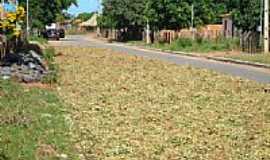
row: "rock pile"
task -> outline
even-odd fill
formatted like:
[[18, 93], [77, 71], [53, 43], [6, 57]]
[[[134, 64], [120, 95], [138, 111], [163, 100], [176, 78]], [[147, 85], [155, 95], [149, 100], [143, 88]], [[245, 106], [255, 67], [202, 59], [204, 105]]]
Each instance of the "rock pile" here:
[[46, 67], [45, 62], [42, 58], [43, 57], [36, 52], [32, 50], [28, 51], [14, 54], [10, 54], [4, 58], [2, 63], [0, 67], [0, 78], [5, 79], [15, 78], [22, 82], [29, 83], [34, 82], [41, 81], [43, 77], [47, 74], [47, 70], [48, 71]]

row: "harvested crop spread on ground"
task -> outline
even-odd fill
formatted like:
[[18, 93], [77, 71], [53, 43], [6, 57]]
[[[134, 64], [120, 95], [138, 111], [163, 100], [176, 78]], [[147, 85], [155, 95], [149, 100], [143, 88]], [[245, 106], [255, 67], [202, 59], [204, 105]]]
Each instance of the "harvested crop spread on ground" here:
[[136, 160], [167, 160], [186, 159], [195, 160], [200, 159], [215, 160], [219, 159], [224, 160], [229, 159], [242, 160], [270, 159], [270, 94], [264, 91], [264, 86], [252, 82], [226, 76], [209, 71], [196, 69], [189, 67], [182, 67], [154, 60], [147, 60], [137, 57], [119, 53], [114, 53], [109, 50], [82, 48], [57, 48], [58, 52], [62, 53], [57, 60], [61, 67], [61, 80], [59, 90], [65, 101], [72, 106], [70, 109], [73, 115], [73, 139], [76, 147], [86, 159], [100, 159], [117, 160], [121, 159]]

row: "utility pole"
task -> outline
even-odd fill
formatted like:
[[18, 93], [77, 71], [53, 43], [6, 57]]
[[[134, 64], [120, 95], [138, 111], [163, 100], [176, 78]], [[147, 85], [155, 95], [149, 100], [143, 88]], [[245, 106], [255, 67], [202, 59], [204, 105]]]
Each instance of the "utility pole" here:
[[[147, 44], [151, 44], [151, 38], [150, 33], [151, 31], [150, 30], [149, 15], [147, 15], [146, 20], [146, 24], [147, 22], [146, 27], [146, 42]], [[149, 1], [147, 1], [146, 8], [147, 12], [148, 11], [150, 7], [149, 6]]]
[[265, 53], [269, 53], [269, 0], [264, 0], [264, 51]]
[[[101, 0], [98, 0], [98, 10], [97, 15], [98, 17], [102, 15], [101, 2]], [[100, 37], [101, 33], [101, 30], [99, 24], [97, 27], [97, 33], [96, 31], [97, 37]]]
[[191, 25], [192, 35], [193, 41], [195, 39], [194, 26], [194, 6], [192, 3], [191, 10]]
[[29, 24], [29, 0], [26, 1], [27, 17], [27, 21], [26, 24], [27, 22], [26, 26], [27, 24], [26, 29], [27, 30], [26, 33], [27, 39], [29, 35], [29, 29], [30, 31]]
[[262, 46], [263, 44], [263, 21], [264, 7], [264, 0], [261, 0], [260, 5], [260, 29], [259, 27], [260, 34], [259, 45]]
[[149, 44], [151, 43], [150, 31], [150, 27], [149, 20], [147, 17], [147, 21], [146, 32], [146, 43]]

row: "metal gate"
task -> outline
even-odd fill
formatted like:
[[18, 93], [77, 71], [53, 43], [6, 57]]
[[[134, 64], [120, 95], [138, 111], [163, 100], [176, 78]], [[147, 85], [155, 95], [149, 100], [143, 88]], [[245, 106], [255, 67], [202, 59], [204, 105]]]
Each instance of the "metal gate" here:
[[261, 53], [262, 51], [262, 45], [261, 40], [260, 36], [261, 37], [259, 32], [255, 32], [249, 31], [247, 32], [245, 32], [241, 34], [240, 39], [240, 43], [242, 52], [252, 54]]

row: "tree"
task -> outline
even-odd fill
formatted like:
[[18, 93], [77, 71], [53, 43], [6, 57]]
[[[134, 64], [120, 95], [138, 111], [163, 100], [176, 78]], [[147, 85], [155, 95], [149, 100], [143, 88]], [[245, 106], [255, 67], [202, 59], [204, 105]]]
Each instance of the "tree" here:
[[113, 28], [117, 29], [121, 31], [121, 37], [124, 40], [130, 37], [135, 37], [139, 34], [132, 34], [138, 32], [143, 29], [144, 25], [143, 15], [142, 11], [144, 10], [144, 6], [145, 0], [103, 0], [102, 5], [103, 3], [103, 14], [99, 19], [98, 21], [100, 26], [109, 28]]
[[99, 23], [105, 26], [120, 29], [139, 27], [141, 28], [149, 22], [152, 30], [169, 29], [178, 29], [187, 28], [191, 26], [191, 6], [194, 5], [194, 25], [197, 26], [216, 23], [221, 23], [221, 15], [227, 13], [231, 13], [234, 20], [235, 25], [240, 29], [245, 30], [255, 30], [259, 24], [260, 16], [260, 0], [103, 0], [103, 14], [100, 19], [102, 23]]
[[[63, 14], [63, 11], [68, 9], [72, 4], [77, 5], [77, 0], [34, 0], [30, 0], [29, 3], [29, 14], [31, 26], [34, 28], [42, 28], [46, 25], [52, 23], [56, 21], [57, 17], [59, 17], [59, 15]], [[26, 6], [25, 1], [26, 0], [19, 0], [20, 5], [21, 5], [25, 7]]]
[[[109, 23], [108, 27], [113, 27], [119, 29], [124, 28], [128, 28], [131, 26], [142, 26], [143, 24], [143, 17], [142, 13], [144, 6], [143, 7], [144, 1], [145, 0], [104, 0], [102, 4], [103, 4], [103, 19], [113, 24], [110, 25]], [[107, 24], [106, 22], [103, 24]]]
[[89, 13], [85, 12], [84, 13], [80, 13], [76, 18], [77, 19], [81, 19], [79, 20], [85, 21], [89, 20], [94, 14], [94, 12]]
[[194, 22], [195, 26], [211, 23], [216, 18], [216, 14], [215, 14], [212, 6], [211, 5], [213, 4], [211, 0], [156, 0], [147, 0], [147, 4], [144, 12], [147, 18], [148, 17], [150, 21], [150, 22], [154, 28], [163, 29], [178, 29], [185, 28], [191, 26], [191, 6], [194, 5], [195, 17]]
[[[216, 11], [215, 12], [220, 15], [220, 14], [225, 13], [231, 13], [234, 21], [234, 23], [238, 29], [240, 29], [244, 31], [250, 30], [255, 31], [260, 24], [260, 0], [214, 0], [214, 3], [211, 4], [213, 5], [212, 8], [216, 7], [216, 9]], [[219, 6], [220, 7], [217, 7], [215, 6]]]
[[260, 24], [260, 0], [239, 0], [238, 3], [238, 7], [237, 7], [233, 9], [232, 10], [234, 21], [236, 26], [244, 31], [250, 30], [255, 31]]

